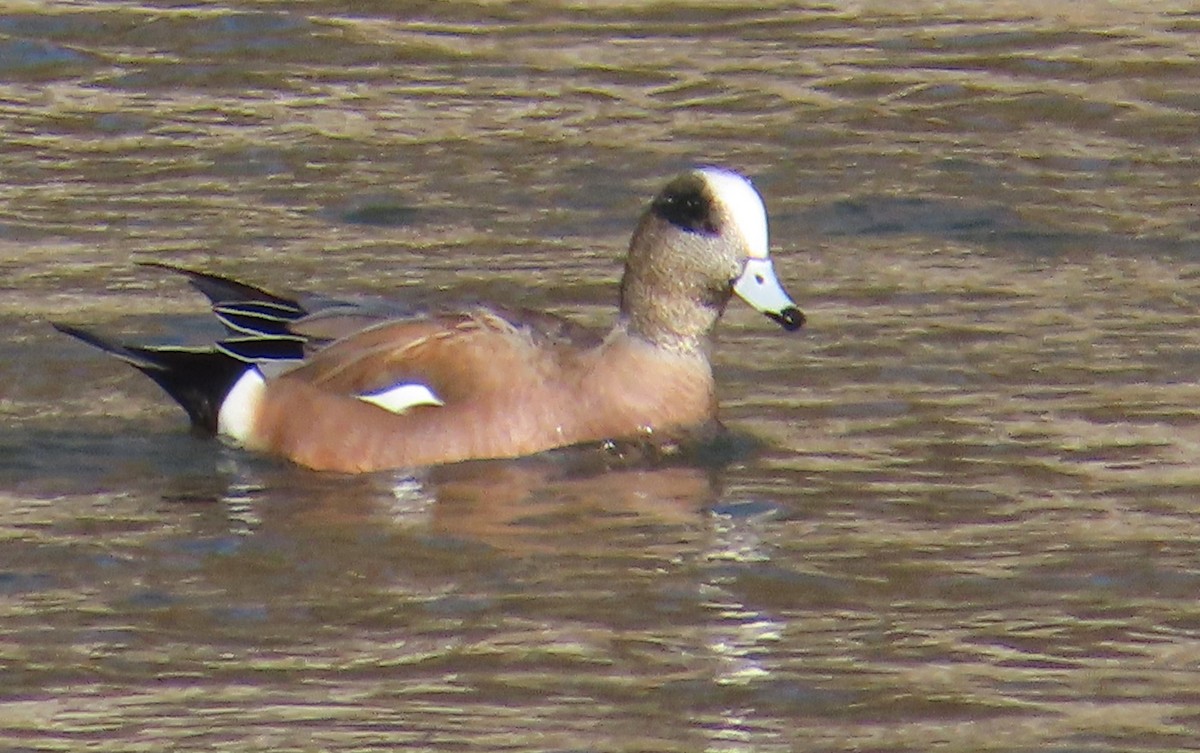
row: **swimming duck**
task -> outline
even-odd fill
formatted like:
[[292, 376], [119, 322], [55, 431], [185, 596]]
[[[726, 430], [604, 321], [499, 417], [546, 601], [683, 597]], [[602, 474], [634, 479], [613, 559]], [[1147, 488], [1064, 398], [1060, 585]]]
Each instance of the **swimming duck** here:
[[352, 473], [438, 464], [474, 459], [518, 457], [585, 442], [654, 436], [667, 437], [715, 421], [717, 406], [711, 360], [714, 328], [734, 294], [791, 332], [803, 326], [804, 317], [777, 280], [769, 253], [766, 209], [760, 195], [745, 177], [725, 169], [704, 166], [675, 177], [653, 198], [633, 233], [620, 286], [618, 318], [609, 331], [598, 333], [562, 317], [518, 307], [474, 305], [415, 313], [384, 305], [309, 302], [208, 273], [155, 264], [182, 274], [208, 298], [228, 337], [199, 348], [124, 344], [72, 325], [54, 324], [59, 330], [116, 356], [149, 376], [186, 410], [195, 429], [249, 449], [278, 456], [313, 469]]

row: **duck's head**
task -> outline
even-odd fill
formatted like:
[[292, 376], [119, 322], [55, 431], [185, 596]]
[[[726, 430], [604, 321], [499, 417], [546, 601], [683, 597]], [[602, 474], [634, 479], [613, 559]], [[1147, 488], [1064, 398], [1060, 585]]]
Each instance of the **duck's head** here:
[[631, 332], [656, 343], [685, 347], [707, 337], [734, 293], [789, 331], [799, 329], [806, 319], [777, 280], [769, 254], [766, 209], [759, 194], [745, 177], [723, 168], [704, 167], [685, 172], [667, 184], [645, 212], [633, 236], [621, 288], [621, 312]]

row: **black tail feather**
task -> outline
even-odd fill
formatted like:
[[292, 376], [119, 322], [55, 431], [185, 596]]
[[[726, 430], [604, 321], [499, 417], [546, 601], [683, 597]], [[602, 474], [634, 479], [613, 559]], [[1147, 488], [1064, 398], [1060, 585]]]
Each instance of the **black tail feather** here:
[[143, 372], [166, 392], [187, 412], [194, 429], [212, 435], [216, 435], [218, 414], [222, 402], [237, 381], [251, 365], [213, 347], [135, 346], [105, 339], [89, 331], [60, 323], [52, 323], [56, 329], [110, 354]]
[[140, 266], [164, 270], [185, 276], [191, 285], [208, 298], [213, 312], [229, 334], [234, 336], [257, 335], [272, 337], [288, 335], [288, 324], [307, 315], [306, 309], [296, 300], [275, 295], [260, 288], [225, 277], [157, 262], [140, 262]]
[[289, 325], [304, 314], [295, 308], [283, 308], [276, 304], [263, 302], [243, 302], [234, 304], [217, 304], [212, 307], [213, 313], [231, 334], [273, 337], [290, 335]]
[[214, 349], [219, 351], [247, 364], [265, 362], [300, 361], [305, 357], [304, 349], [307, 341], [303, 338], [290, 336], [252, 336], [225, 338], [215, 344]]
[[306, 313], [296, 300], [276, 295], [257, 287], [228, 278], [175, 266], [159, 262], [139, 262], [139, 266], [160, 269], [185, 276], [191, 285], [207, 297], [214, 306], [224, 304], [255, 302], [268, 303], [302, 315]]

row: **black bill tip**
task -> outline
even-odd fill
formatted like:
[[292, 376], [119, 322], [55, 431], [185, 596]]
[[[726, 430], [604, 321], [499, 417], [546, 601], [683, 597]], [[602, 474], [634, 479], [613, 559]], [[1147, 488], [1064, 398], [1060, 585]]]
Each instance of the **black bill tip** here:
[[787, 331], [794, 331], [802, 327], [806, 320], [805, 316], [797, 307], [788, 307], [779, 312], [767, 312], [767, 316], [779, 324]]

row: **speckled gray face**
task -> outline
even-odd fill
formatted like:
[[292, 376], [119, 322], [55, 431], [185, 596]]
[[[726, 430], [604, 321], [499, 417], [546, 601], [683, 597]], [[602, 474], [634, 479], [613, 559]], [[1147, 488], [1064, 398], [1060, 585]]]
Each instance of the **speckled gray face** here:
[[804, 324], [804, 316], [792, 301], [776, 278], [769, 255], [766, 210], [761, 198], [750, 182], [740, 175], [720, 168], [707, 167], [698, 169], [675, 180], [662, 191], [651, 205], [652, 212], [675, 227], [686, 232], [710, 236], [722, 235], [741, 257], [737, 262], [744, 262], [741, 274], [732, 283], [734, 293], [788, 330], [796, 330]]

